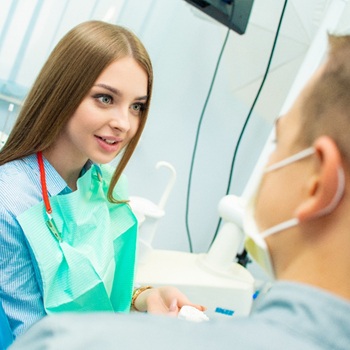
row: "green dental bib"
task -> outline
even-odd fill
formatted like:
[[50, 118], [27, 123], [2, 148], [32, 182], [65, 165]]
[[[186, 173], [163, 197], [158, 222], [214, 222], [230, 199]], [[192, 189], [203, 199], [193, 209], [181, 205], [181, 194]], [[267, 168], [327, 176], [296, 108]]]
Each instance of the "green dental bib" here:
[[[69, 194], [50, 197], [52, 216], [61, 235], [62, 241], [58, 240], [51, 232], [46, 224], [46, 214], [44, 202], [38, 204], [17, 217], [37, 260], [43, 283], [43, 298], [45, 310], [48, 314], [65, 311], [106, 311], [129, 312], [134, 276], [137, 235], [137, 221], [128, 204], [124, 203], [118, 204], [110, 203], [107, 198], [108, 186], [114, 170], [108, 166], [100, 166], [93, 165], [84, 175], [78, 179], [77, 190]], [[118, 199], [126, 199], [126, 179], [122, 177], [118, 182], [114, 190], [114, 196]]]

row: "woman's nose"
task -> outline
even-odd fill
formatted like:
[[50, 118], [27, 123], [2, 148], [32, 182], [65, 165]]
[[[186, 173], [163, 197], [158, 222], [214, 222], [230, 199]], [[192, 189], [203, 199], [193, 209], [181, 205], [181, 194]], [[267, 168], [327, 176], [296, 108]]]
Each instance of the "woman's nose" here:
[[112, 118], [110, 123], [112, 128], [118, 129], [124, 132], [127, 132], [130, 128], [129, 112], [129, 108], [127, 107], [121, 107], [113, 111], [113, 113]]

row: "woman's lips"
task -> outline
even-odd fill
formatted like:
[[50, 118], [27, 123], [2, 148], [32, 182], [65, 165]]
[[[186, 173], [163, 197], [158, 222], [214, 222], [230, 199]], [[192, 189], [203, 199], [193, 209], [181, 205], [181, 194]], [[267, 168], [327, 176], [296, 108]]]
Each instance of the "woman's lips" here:
[[122, 139], [120, 138], [105, 136], [99, 136], [95, 135], [96, 138], [98, 143], [103, 150], [109, 152], [114, 152], [118, 150], [119, 146], [122, 141]]

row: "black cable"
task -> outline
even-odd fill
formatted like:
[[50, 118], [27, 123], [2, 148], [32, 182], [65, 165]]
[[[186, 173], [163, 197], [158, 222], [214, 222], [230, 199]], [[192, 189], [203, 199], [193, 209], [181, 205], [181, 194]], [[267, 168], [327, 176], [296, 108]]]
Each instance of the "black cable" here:
[[[286, 7], [289, 0], [285, 0], [285, 2], [281, 14], [277, 28], [273, 44], [268, 62], [263, 79], [253, 102], [246, 118], [240, 133], [238, 140], [236, 144], [232, 161], [226, 194], [227, 195], [229, 194], [231, 185], [236, 158], [240, 144], [246, 128], [251, 116], [259, 97], [266, 80], [270, 67], [276, 46], [284, 16]], [[217, 227], [210, 246], [212, 245], [218, 233], [221, 224], [222, 218], [220, 218], [218, 222]]]
[[[186, 225], [186, 229], [189, 245], [189, 250], [192, 254], [193, 250], [192, 241], [189, 226], [189, 206], [191, 187], [192, 178], [194, 163], [199, 137], [201, 126], [203, 119], [209, 100], [217, 74], [218, 70], [229, 36], [230, 32], [230, 28], [228, 28], [221, 50], [218, 58], [213, 76], [211, 82], [207, 95], [199, 120], [196, 133], [195, 142], [191, 162], [188, 182], [186, 204], [186, 216], [185, 221]], [[234, 12], [234, 6], [232, 6], [230, 16], [231, 20]]]

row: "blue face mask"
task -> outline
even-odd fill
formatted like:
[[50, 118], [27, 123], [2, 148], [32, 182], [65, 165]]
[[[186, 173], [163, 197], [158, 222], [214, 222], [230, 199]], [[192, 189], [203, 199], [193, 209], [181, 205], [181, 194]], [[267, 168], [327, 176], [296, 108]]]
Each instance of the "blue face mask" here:
[[[245, 245], [248, 252], [252, 257], [272, 279], [275, 275], [268, 247], [266, 243], [265, 238], [271, 235], [295, 226], [299, 224], [298, 218], [293, 218], [278, 224], [265, 230], [260, 232], [254, 218], [255, 210], [255, 205], [258, 191], [261, 184], [262, 176], [267, 173], [277, 170], [314, 154], [315, 150], [312, 146], [287, 158], [265, 168], [255, 185], [254, 191], [248, 200], [245, 211], [243, 224], [246, 237]], [[338, 186], [336, 194], [330, 204], [317, 214], [320, 216], [325, 215], [333, 211], [339, 202], [344, 192], [345, 186], [345, 177], [342, 167], [338, 171]]]

